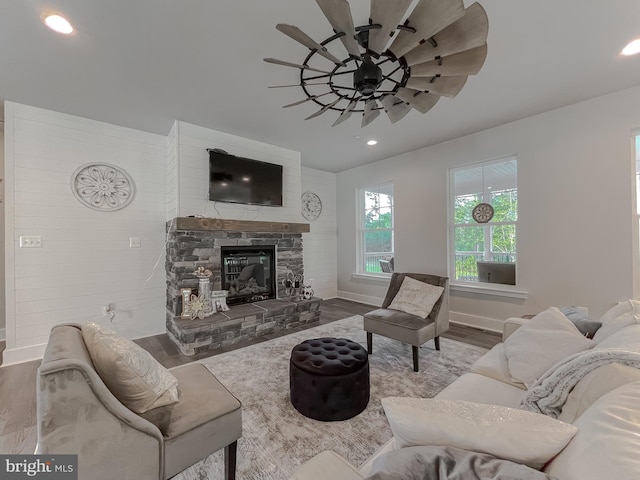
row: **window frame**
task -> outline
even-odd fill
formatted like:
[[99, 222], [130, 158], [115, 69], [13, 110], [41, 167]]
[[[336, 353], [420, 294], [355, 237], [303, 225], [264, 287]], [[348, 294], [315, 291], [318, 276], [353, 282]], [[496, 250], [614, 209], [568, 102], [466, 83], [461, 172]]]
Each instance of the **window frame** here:
[[[500, 221], [491, 221], [484, 224], [472, 223], [455, 223], [455, 203], [456, 199], [455, 176], [456, 172], [512, 161], [516, 161], [515, 189], [518, 193], [518, 156], [514, 154], [490, 160], [480, 161], [454, 167], [448, 169], [448, 214], [447, 265], [451, 290], [478, 293], [516, 298], [527, 298], [527, 292], [522, 290], [518, 281], [518, 237], [519, 207], [516, 211], [516, 220]], [[483, 257], [490, 258], [497, 253], [492, 251], [492, 228], [503, 225], [514, 225], [516, 239], [514, 252], [516, 268], [516, 285], [486, 283], [470, 280], [456, 279], [456, 252], [455, 237], [457, 227], [483, 227]], [[477, 193], [481, 194], [481, 202], [491, 203], [491, 190], [487, 189], [483, 179], [482, 191]]]
[[[395, 256], [395, 205], [394, 182], [391, 180], [387, 181], [358, 187], [356, 191], [356, 250], [356, 270], [355, 274], [361, 276], [372, 276], [386, 278], [391, 276], [391, 273], [381, 272], [370, 272], [366, 271], [366, 262], [365, 257], [366, 253], [365, 242], [365, 233], [368, 231], [391, 231], [392, 252], [388, 252], [391, 256]], [[375, 191], [379, 193], [382, 189], [391, 187], [391, 203], [390, 207], [391, 213], [391, 227], [383, 229], [365, 229], [365, 216], [367, 211], [365, 201], [365, 191]]]

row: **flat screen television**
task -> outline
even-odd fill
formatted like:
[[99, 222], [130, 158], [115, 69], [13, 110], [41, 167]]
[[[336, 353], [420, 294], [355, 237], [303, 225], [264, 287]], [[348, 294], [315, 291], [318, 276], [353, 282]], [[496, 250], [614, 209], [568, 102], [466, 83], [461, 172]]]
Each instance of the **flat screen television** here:
[[515, 263], [507, 262], [491, 262], [477, 261], [478, 281], [481, 282], [501, 284], [514, 285], [516, 284], [515, 270]]
[[208, 149], [209, 155], [209, 200], [223, 202], [255, 205], [274, 206], [282, 206], [283, 166], [236, 156], [219, 149]]

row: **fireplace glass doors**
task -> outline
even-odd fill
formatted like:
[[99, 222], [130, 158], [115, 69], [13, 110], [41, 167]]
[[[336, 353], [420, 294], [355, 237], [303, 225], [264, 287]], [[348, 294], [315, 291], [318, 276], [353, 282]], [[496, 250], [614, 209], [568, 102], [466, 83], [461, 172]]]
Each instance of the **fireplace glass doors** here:
[[221, 247], [222, 263], [222, 288], [228, 291], [227, 303], [231, 305], [276, 298], [275, 280], [276, 276], [275, 265], [275, 246], [271, 245], [247, 246]]

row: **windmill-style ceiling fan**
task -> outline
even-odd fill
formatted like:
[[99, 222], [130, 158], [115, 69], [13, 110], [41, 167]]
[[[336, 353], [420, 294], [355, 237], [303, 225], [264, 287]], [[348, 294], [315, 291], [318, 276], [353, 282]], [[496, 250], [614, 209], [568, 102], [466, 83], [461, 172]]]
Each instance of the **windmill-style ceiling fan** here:
[[[330, 110], [341, 112], [332, 127], [342, 123], [354, 113], [362, 112], [362, 128], [376, 119], [383, 108], [393, 124], [399, 121], [413, 108], [424, 114], [432, 108], [442, 96], [455, 97], [465, 85], [468, 76], [477, 74], [485, 61], [487, 50], [488, 20], [482, 5], [475, 3], [465, 9], [462, 0], [419, 0], [410, 13], [410, 7], [414, 0], [371, 0], [369, 24], [355, 27], [347, 0], [315, 0], [333, 28], [334, 34], [318, 44], [295, 25], [279, 24], [275, 26], [278, 30], [311, 50], [301, 64], [265, 57], [264, 62], [300, 69], [300, 82], [292, 85], [279, 85], [268, 88], [301, 87], [306, 96], [303, 100], [283, 106], [290, 107], [311, 101], [321, 106], [319, 110], [304, 120], [312, 119]], [[339, 47], [338, 39], [346, 50], [345, 58], [334, 56], [327, 47]]]

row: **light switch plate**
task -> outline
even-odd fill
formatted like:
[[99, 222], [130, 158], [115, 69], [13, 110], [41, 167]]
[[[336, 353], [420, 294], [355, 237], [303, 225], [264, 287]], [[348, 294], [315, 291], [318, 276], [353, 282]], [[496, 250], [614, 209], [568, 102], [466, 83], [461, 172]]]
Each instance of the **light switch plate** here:
[[138, 237], [130, 237], [130, 248], [141, 248], [141, 239]]
[[42, 236], [20, 236], [20, 248], [42, 248]]

